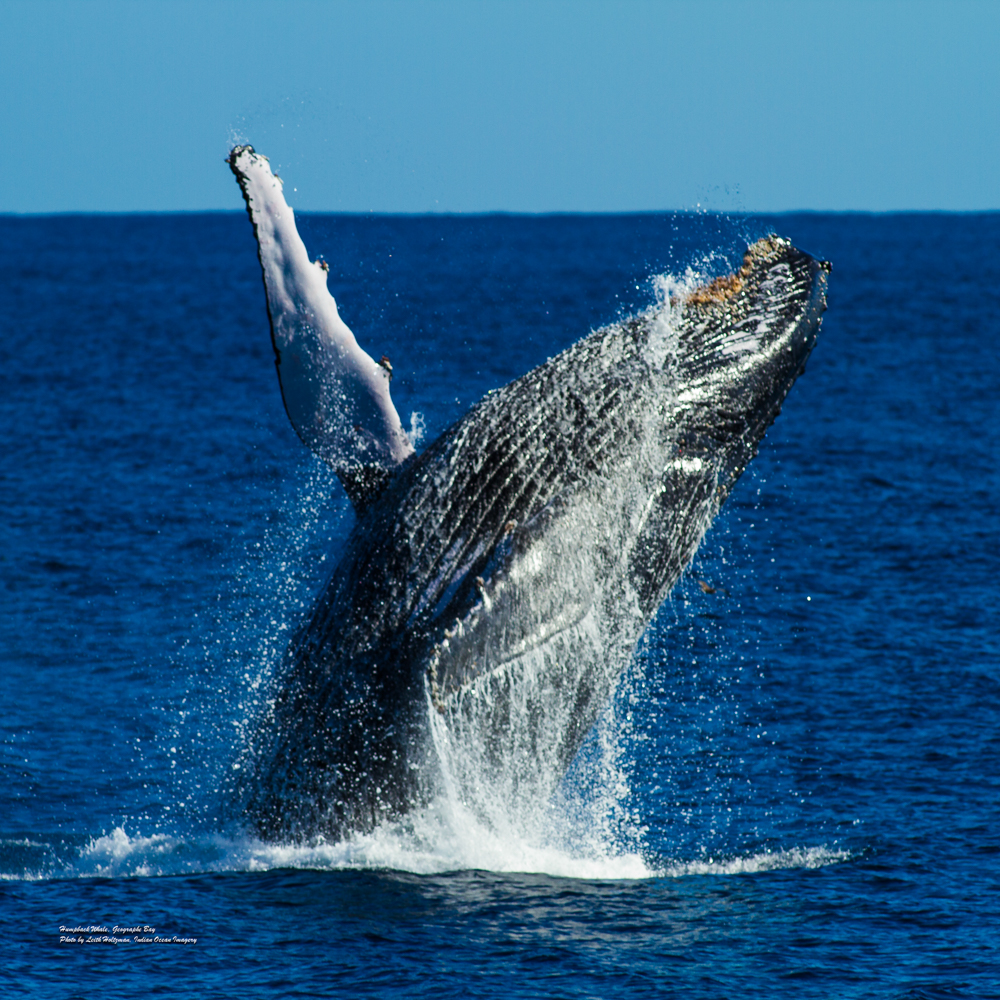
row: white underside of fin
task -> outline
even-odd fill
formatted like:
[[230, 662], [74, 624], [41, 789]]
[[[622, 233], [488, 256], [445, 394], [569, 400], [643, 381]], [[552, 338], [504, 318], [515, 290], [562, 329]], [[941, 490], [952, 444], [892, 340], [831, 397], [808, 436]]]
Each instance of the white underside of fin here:
[[294, 213], [284, 199], [281, 180], [271, 170], [268, 160], [248, 146], [234, 148], [228, 161], [241, 186], [254, 228], [263, 274], [279, 379], [286, 410], [297, 435], [317, 454], [336, 468], [375, 464], [392, 467], [414, 451], [391, 400], [389, 388], [390, 372], [360, 348], [354, 335], [340, 317], [335, 300], [327, 288], [327, 269], [319, 262], [311, 262], [295, 224]]

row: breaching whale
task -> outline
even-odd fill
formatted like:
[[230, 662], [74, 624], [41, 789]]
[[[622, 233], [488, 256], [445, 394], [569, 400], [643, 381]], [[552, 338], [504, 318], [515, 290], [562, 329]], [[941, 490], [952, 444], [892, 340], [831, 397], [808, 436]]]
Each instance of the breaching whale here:
[[830, 267], [773, 235], [750, 245], [739, 271], [598, 330], [519, 379], [489, 394], [421, 453], [415, 453], [389, 397], [390, 365], [367, 356], [338, 315], [323, 262], [310, 262], [275, 174], [251, 146], [234, 147], [228, 161], [239, 182], [255, 232], [281, 389], [290, 420], [303, 441], [336, 469], [358, 513], [340, 560], [278, 667], [274, 699], [243, 752], [241, 802], [252, 825], [266, 839], [343, 836], [403, 814], [433, 794], [438, 764], [432, 730], [443, 725], [460, 757], [481, 777], [502, 771], [543, 797], [553, 790], [603, 707], [649, 621], [694, 555], [712, 519], [753, 455], [816, 342]]

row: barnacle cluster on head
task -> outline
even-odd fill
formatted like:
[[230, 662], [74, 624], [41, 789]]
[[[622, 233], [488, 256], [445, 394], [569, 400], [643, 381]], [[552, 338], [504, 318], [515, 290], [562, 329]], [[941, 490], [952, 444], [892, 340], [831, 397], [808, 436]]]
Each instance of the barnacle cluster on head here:
[[718, 277], [709, 283], [694, 290], [685, 300], [685, 305], [708, 306], [725, 303], [739, 293], [754, 271], [776, 260], [790, 245], [788, 241], [774, 234], [770, 234], [751, 245], [745, 253], [741, 268], [735, 273]]

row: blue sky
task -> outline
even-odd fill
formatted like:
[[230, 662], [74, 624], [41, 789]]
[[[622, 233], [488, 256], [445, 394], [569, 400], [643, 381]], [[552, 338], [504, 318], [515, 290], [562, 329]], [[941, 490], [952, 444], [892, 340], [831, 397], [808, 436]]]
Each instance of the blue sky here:
[[240, 195], [222, 159], [234, 139], [252, 142], [285, 176], [289, 200], [298, 209], [344, 211], [619, 211], [706, 208], [729, 211], [1000, 209], [1000, 2], [906, 0], [747, 2], [742, 0], [462, 2], [298, 2], [231, 0], [0, 0], [0, 90], [1, 212], [238, 209]]

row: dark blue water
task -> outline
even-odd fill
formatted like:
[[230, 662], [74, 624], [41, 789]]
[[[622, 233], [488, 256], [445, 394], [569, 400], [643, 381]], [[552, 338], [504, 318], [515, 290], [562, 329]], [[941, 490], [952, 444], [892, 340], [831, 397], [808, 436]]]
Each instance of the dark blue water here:
[[[20, 995], [719, 997], [1000, 997], [1000, 557], [997, 459], [1000, 454], [1000, 215], [804, 216], [734, 220], [705, 216], [410, 218], [314, 216], [300, 220], [307, 247], [331, 261], [330, 286], [363, 346], [393, 359], [393, 395], [404, 422], [421, 413], [429, 441], [489, 389], [516, 377], [597, 326], [650, 303], [654, 274], [723, 270], [749, 239], [773, 229], [834, 264], [827, 315], [815, 355], [691, 568], [648, 632], [614, 700], [537, 828], [482, 830], [455, 811], [345, 844], [262, 845], [243, 833], [223, 786], [276, 657], [330, 566], [353, 518], [336, 482], [300, 446], [281, 408], [250, 224], [238, 215], [0, 218], [0, 317], [5, 347], [0, 377], [0, 705], [0, 962], [6, 987]], [[190, 944], [61, 944], [59, 927], [156, 927], [144, 936], [198, 938]]]

